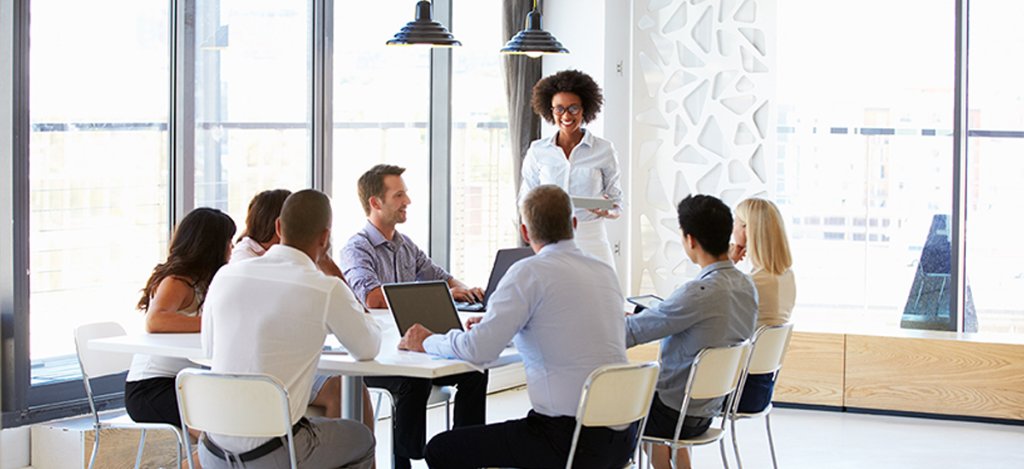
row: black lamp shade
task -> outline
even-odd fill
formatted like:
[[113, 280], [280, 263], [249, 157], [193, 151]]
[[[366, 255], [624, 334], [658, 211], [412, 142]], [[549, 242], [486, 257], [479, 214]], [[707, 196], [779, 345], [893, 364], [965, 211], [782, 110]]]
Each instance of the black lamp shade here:
[[569, 54], [568, 50], [556, 39], [552, 35], [541, 28], [541, 15], [536, 9], [528, 14], [525, 29], [517, 33], [500, 52], [507, 54], [524, 54], [534, 58], [544, 54]]
[[386, 44], [390, 46], [399, 45], [425, 45], [446, 47], [461, 46], [460, 42], [441, 24], [432, 20], [432, 4], [426, 0], [419, 0], [416, 5], [416, 20], [408, 23], [390, 40]]

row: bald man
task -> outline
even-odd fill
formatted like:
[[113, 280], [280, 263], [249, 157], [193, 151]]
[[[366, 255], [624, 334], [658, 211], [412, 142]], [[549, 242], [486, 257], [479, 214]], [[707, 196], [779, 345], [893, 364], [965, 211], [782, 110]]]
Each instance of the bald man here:
[[[261, 373], [271, 375], [284, 384], [290, 396], [309, 396], [326, 333], [332, 332], [355, 359], [366, 360], [375, 359], [380, 347], [380, 329], [340, 278], [326, 275], [317, 268], [329, 246], [332, 213], [329, 198], [318, 190], [302, 190], [286, 198], [275, 228], [282, 241], [268, 250], [262, 257], [223, 266], [210, 284], [202, 320], [202, 341], [204, 350], [212, 359], [212, 371], [228, 373]], [[299, 466], [305, 467], [371, 468], [374, 460], [374, 437], [367, 427], [352, 420], [303, 417], [308, 399], [294, 397], [289, 404]], [[248, 468], [270, 468], [289, 467], [288, 451], [280, 438], [245, 438], [211, 433], [203, 439], [199, 454], [203, 468], [227, 468], [239, 459]]]

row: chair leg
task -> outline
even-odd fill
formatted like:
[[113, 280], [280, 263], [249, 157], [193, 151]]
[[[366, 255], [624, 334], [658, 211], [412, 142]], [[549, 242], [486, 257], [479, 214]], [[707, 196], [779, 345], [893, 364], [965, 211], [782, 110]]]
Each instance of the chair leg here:
[[772, 435], [770, 421], [770, 413], [766, 413], [765, 418], [768, 440], [774, 469], [778, 469], [777, 460]]
[[146, 430], [142, 429], [140, 433], [140, 437], [136, 460], [134, 468], [136, 469], [140, 469], [143, 455], [146, 435]]
[[94, 426], [94, 441], [92, 453], [89, 460], [88, 469], [93, 469], [94, 465], [97, 456], [100, 440], [101, 428], [98, 424]]
[[452, 426], [451, 425], [451, 401], [449, 400], [445, 402], [445, 414], [446, 430], [451, 430]]
[[735, 425], [735, 419], [730, 421], [731, 428], [730, 431], [735, 456], [738, 468], [742, 469], [742, 465], [740, 453], [738, 446], [736, 430]]
[[720, 454], [721, 454], [723, 465], [725, 469], [729, 469], [729, 466], [726, 453], [724, 437], [721, 439], [719, 439]]

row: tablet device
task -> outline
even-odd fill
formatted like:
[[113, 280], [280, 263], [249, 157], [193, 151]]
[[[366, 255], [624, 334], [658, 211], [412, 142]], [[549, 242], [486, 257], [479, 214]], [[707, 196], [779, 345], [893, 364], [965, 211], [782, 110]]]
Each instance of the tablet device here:
[[628, 302], [637, 306], [634, 312], [639, 312], [643, 309], [652, 308], [664, 300], [656, 295], [641, 295], [627, 298]]
[[400, 335], [404, 335], [411, 326], [418, 323], [435, 333], [444, 334], [453, 329], [463, 329], [447, 283], [443, 281], [388, 284], [382, 285], [385, 300], [396, 322]]
[[588, 197], [572, 196], [571, 200], [575, 208], [580, 209], [601, 209], [608, 210], [614, 208], [614, 203], [607, 199], [599, 197]]

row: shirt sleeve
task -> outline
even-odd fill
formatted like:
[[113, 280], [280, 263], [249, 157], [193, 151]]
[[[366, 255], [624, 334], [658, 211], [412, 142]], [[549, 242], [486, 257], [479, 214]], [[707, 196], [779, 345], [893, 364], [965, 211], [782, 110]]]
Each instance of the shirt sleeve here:
[[370, 360], [376, 357], [380, 350], [381, 338], [381, 328], [370, 315], [364, 313], [361, 303], [357, 301], [351, 290], [339, 279], [329, 294], [325, 321], [330, 331], [335, 335], [351, 356], [357, 360]]
[[368, 293], [381, 285], [378, 272], [373, 261], [374, 255], [372, 246], [359, 236], [354, 236], [342, 250], [341, 267], [344, 276], [356, 298], [365, 303]]
[[539, 168], [535, 152], [531, 146], [527, 151], [522, 164], [521, 175], [521, 185], [518, 196], [517, 205], [521, 206], [522, 202], [527, 194], [534, 188], [540, 184]]
[[210, 304], [205, 304], [204, 311], [201, 315], [200, 337], [203, 356], [208, 358], [212, 357], [213, 349], [213, 335], [214, 331], [213, 318], [213, 312], [215, 308]]
[[706, 288], [692, 281], [677, 290], [668, 298], [653, 308], [646, 309], [639, 314], [627, 317], [626, 326], [626, 346], [630, 347], [660, 339], [682, 332], [701, 321], [707, 312], [702, 312], [700, 306]]
[[474, 364], [481, 365], [494, 361], [520, 330], [524, 328], [531, 315], [530, 287], [528, 279], [517, 279], [514, 264], [509, 272], [504, 276], [488, 302], [488, 310], [481, 322], [468, 331], [453, 330], [444, 335], [434, 335], [425, 340], [423, 345], [426, 352], [433, 355], [464, 360]]
[[446, 270], [437, 265], [416, 245], [407, 238], [405, 240], [409, 245], [413, 246], [415, 258], [416, 272], [416, 281], [440, 280], [447, 281], [452, 277]]
[[613, 145], [608, 141], [608, 146], [607, 163], [603, 165], [601, 169], [603, 182], [602, 194], [607, 196], [611, 201], [620, 206], [620, 208], [624, 206], [620, 181], [620, 172], [617, 159], [617, 155]]

